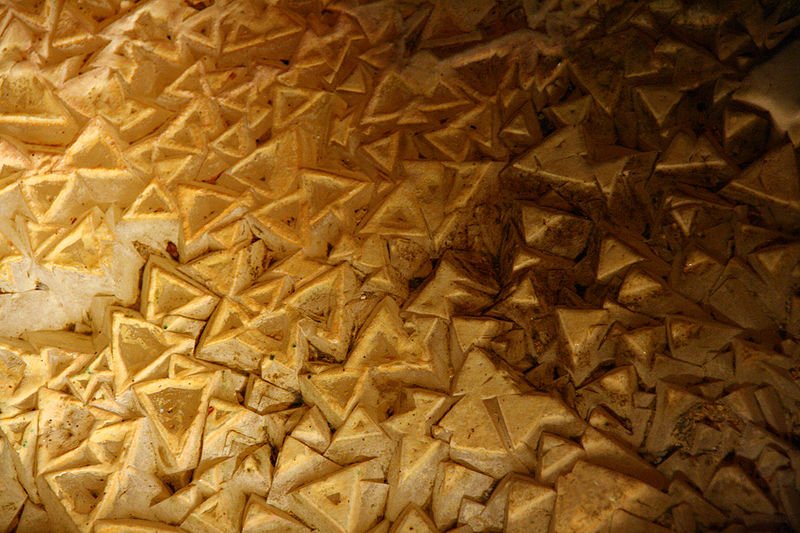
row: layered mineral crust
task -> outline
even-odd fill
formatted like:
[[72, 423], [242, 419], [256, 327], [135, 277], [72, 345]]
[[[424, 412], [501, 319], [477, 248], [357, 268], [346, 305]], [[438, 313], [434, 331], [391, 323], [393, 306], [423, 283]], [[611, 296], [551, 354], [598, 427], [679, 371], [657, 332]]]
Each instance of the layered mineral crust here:
[[0, 532], [486, 532], [606, 533], [800, 530], [800, 176], [799, 3], [786, 1], [446, 0], [0, 0], [0, 335]]

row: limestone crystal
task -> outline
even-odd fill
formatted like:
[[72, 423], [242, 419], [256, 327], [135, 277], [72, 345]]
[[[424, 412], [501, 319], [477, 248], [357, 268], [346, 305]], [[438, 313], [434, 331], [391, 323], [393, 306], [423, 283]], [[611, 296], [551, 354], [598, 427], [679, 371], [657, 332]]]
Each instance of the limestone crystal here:
[[615, 532], [800, 531], [800, 91], [800, 3], [774, 0], [376, 0], [0, 0], [0, 532], [192, 533]]

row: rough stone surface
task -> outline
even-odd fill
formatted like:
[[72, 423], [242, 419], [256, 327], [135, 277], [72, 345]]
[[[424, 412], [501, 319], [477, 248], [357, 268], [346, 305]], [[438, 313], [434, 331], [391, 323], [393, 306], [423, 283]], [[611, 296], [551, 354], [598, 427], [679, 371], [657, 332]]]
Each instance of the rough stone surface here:
[[660, 532], [800, 530], [800, 343], [800, 107], [797, 88], [799, 4], [787, 1], [457, 0], [3, 0], [0, 14], [0, 531], [137, 532]]

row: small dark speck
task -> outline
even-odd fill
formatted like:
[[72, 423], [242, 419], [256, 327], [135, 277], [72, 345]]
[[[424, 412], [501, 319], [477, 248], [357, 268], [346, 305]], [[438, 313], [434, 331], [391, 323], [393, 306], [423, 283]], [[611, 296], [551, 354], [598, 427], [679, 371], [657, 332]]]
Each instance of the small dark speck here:
[[187, 0], [186, 3], [195, 10], [200, 11], [214, 4], [214, 0], [208, 1]]
[[281, 59], [280, 62], [287, 66], [289, 65], [290, 61], [289, 59]]
[[169, 241], [166, 246], [166, 250], [168, 254], [172, 257], [173, 260], [178, 261], [179, 261], [179, 253], [177, 247], [178, 246], [174, 243], [175, 242]]

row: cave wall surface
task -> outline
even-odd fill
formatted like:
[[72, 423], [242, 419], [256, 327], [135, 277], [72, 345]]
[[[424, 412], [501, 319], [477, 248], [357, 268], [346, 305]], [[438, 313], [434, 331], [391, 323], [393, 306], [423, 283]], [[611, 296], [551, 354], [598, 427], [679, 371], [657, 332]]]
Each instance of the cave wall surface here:
[[800, 90], [800, 3], [795, 1], [445, 0], [0, 0], [0, 532], [484, 532], [603, 532], [800, 531]]

